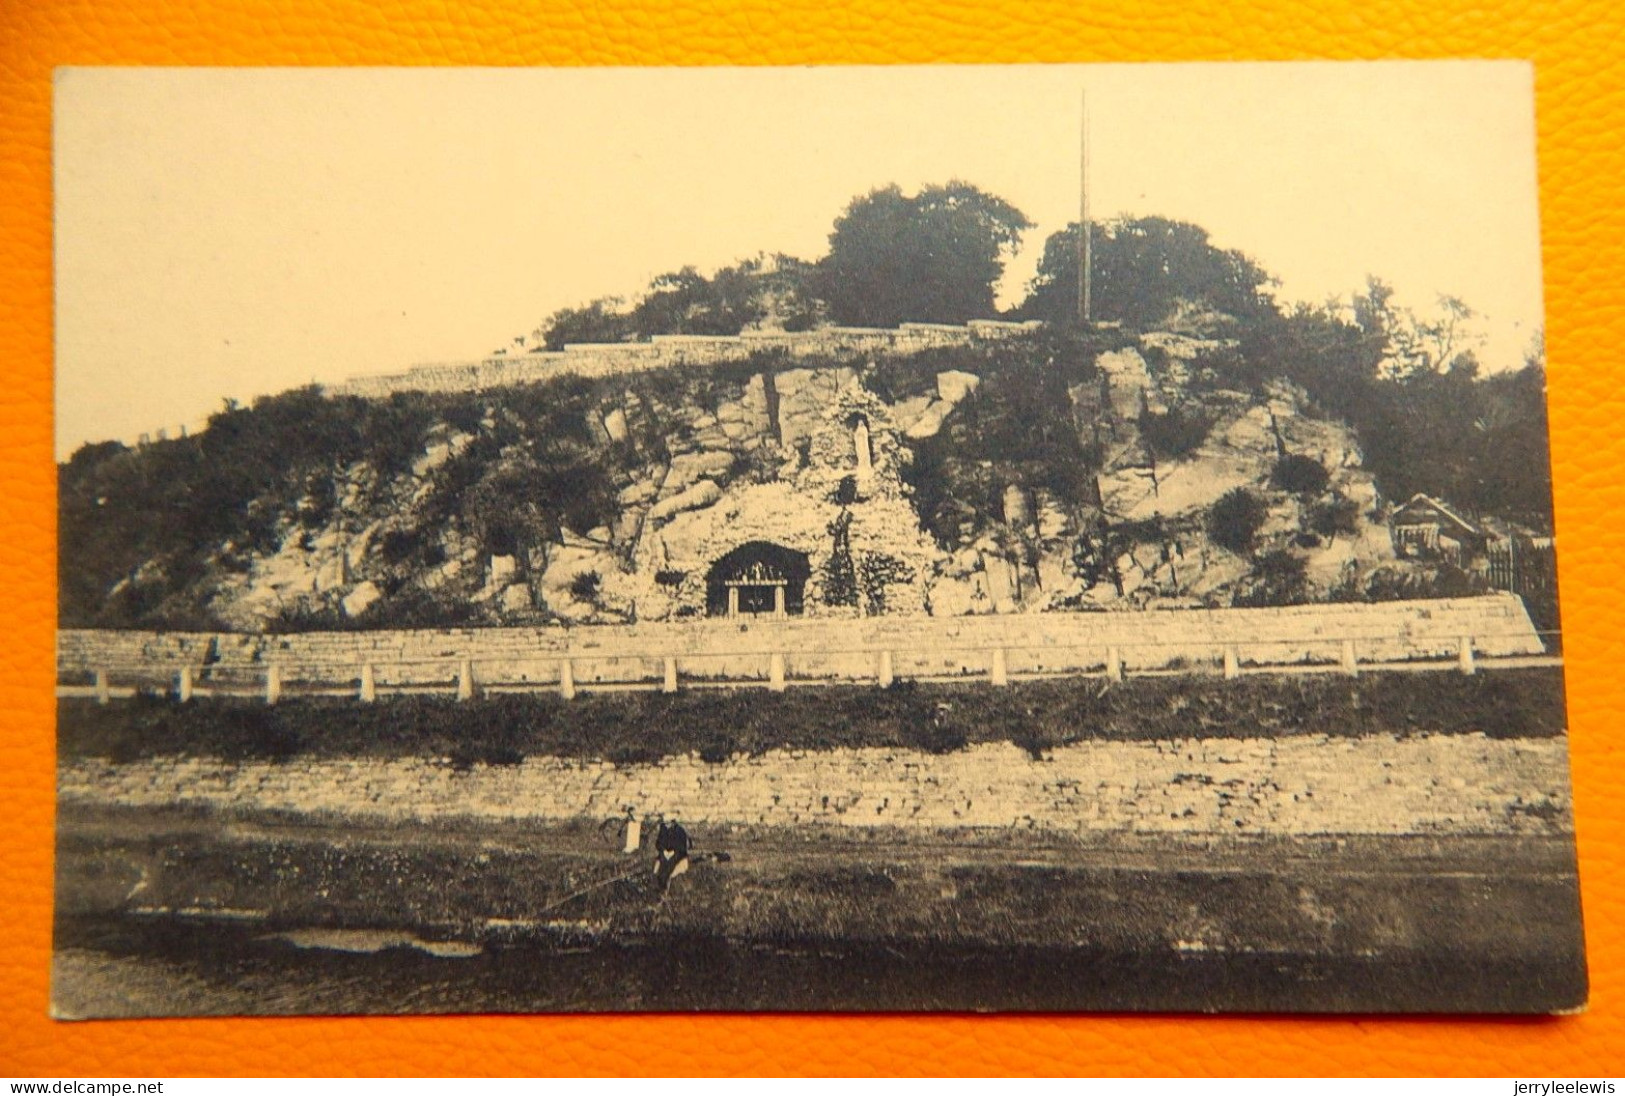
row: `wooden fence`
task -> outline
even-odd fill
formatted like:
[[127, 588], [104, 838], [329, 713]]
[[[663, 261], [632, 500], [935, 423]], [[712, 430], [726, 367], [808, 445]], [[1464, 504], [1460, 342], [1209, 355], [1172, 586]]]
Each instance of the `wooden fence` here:
[[1551, 598], [1556, 593], [1556, 570], [1555, 547], [1549, 543], [1537, 545], [1526, 541], [1509, 541], [1492, 545], [1487, 552], [1487, 577], [1491, 587], [1516, 593], [1527, 600]]

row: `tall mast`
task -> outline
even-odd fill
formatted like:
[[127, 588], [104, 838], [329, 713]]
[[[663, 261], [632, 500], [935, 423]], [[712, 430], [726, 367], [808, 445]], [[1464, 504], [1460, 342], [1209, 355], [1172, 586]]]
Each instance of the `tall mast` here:
[[1088, 197], [1088, 117], [1086, 92], [1080, 92], [1081, 119], [1080, 130], [1080, 199], [1079, 288], [1078, 313], [1080, 324], [1086, 326], [1091, 322], [1091, 284], [1092, 272], [1091, 239]]

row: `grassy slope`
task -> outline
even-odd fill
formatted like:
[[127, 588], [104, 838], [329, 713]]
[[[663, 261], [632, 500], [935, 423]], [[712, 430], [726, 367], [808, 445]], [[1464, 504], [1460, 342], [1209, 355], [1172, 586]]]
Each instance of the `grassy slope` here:
[[1190, 678], [1139, 679], [1110, 685], [1096, 678], [1023, 682], [1001, 689], [985, 685], [901, 683], [887, 690], [863, 686], [794, 689], [781, 694], [758, 690], [596, 694], [567, 701], [547, 694], [490, 697], [467, 703], [428, 697], [395, 698], [369, 706], [342, 700], [297, 700], [270, 707], [251, 701], [209, 700], [186, 705], [148, 698], [101, 707], [82, 701], [59, 702], [58, 741], [61, 758], [102, 757], [118, 760], [175, 755], [231, 759], [314, 757], [450, 757], [454, 763], [515, 763], [532, 754], [641, 763], [694, 752], [709, 760], [772, 750], [875, 746], [947, 752], [978, 742], [1010, 741], [1036, 754], [1081, 739], [1121, 740], [1476, 732], [1503, 738], [1536, 738], [1560, 735], [1566, 727], [1561, 669], [1525, 669], [1464, 676], [1448, 673], [1244, 678], [1236, 681]]

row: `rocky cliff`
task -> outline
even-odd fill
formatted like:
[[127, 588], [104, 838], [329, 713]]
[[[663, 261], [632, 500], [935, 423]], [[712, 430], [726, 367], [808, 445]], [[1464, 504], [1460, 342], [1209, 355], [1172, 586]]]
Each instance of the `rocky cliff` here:
[[[95, 574], [70, 575], [74, 545], [65, 533], [64, 571], [112, 604], [142, 604], [149, 624], [178, 619], [245, 629], [462, 623], [608, 622], [673, 619], [723, 611], [724, 585], [789, 584], [785, 612], [835, 616], [901, 612], [952, 615], [1187, 605], [1264, 604], [1360, 595], [1375, 577], [1412, 567], [1394, 559], [1377, 491], [1349, 427], [1319, 414], [1302, 391], [1282, 381], [1231, 389], [1221, 363], [1233, 346], [1216, 333], [1106, 330], [1082, 337], [1032, 330], [980, 345], [818, 359], [762, 352], [747, 359], [454, 393], [398, 393], [382, 399], [312, 396], [302, 414], [345, 436], [389, 435], [368, 445], [309, 442], [245, 502], [242, 520], [211, 542], [152, 554], [99, 588]], [[123, 500], [97, 481], [95, 507], [116, 525]], [[1245, 502], [1239, 530], [1215, 521], [1217, 503]], [[159, 459], [137, 449], [108, 458], [109, 467]]]

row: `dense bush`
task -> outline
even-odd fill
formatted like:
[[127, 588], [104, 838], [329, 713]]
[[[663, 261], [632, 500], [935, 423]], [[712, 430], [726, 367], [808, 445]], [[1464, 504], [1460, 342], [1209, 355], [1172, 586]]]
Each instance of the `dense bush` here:
[[844, 510], [828, 525], [826, 531], [831, 538], [831, 552], [824, 565], [823, 594], [825, 603], [830, 606], [854, 607], [858, 605], [860, 592], [857, 573], [851, 547], [850, 528], [853, 520], [850, 510]]
[[223, 566], [240, 568], [243, 553], [274, 551], [288, 530], [318, 526], [333, 511], [335, 477], [352, 464], [364, 463], [390, 476], [409, 466], [435, 416], [430, 399], [412, 394], [383, 399], [329, 398], [314, 386], [260, 399], [247, 409], [231, 403], [214, 415], [203, 433], [131, 448], [113, 443], [85, 446], [58, 469], [58, 509], [63, 550], [59, 555], [59, 618], [65, 625], [150, 626], [181, 618], [206, 620], [207, 578], [218, 554]]
[[1353, 319], [1332, 307], [1263, 312], [1240, 328], [1235, 360], [1254, 388], [1268, 378], [1285, 378], [1303, 387], [1321, 413], [1347, 420], [1360, 439], [1364, 464], [1387, 499], [1404, 499], [1423, 491], [1469, 509], [1502, 515], [1548, 531], [1551, 523], [1551, 491], [1542, 352], [1532, 347], [1524, 368], [1481, 377], [1470, 355], [1463, 353], [1397, 374], [1389, 368], [1389, 355], [1412, 319], [1396, 311], [1387, 288], [1375, 282], [1353, 300]]
[[1267, 518], [1267, 509], [1262, 500], [1246, 488], [1235, 488], [1219, 498], [1209, 509], [1206, 525], [1209, 538], [1216, 544], [1238, 554], [1246, 554], [1253, 549], [1257, 535]]
[[961, 181], [923, 187], [916, 195], [906, 195], [895, 184], [855, 198], [837, 218], [829, 238], [829, 252], [819, 263], [816, 291], [837, 323], [889, 327], [907, 321], [953, 323], [996, 316], [995, 289], [1007, 258], [1018, 249], [1022, 233], [1031, 226], [1024, 214], [1006, 201]]
[[[475, 537], [489, 554], [519, 554], [557, 537], [561, 526], [584, 531], [607, 522], [616, 512], [616, 489], [627, 467], [645, 462], [649, 454], [637, 445], [600, 446], [586, 426], [587, 412], [597, 405], [603, 383], [567, 376], [541, 384], [511, 388], [494, 398], [480, 393], [398, 394], [382, 400], [326, 396], [315, 386], [257, 400], [250, 408], [227, 405], [200, 435], [129, 448], [114, 443], [84, 447], [58, 469], [61, 536], [59, 619], [63, 626], [220, 628], [208, 610], [220, 572], [245, 573], [254, 556], [275, 553], [290, 536], [307, 543], [321, 529], [389, 501], [388, 493], [431, 442], [448, 438], [448, 427], [465, 431], [460, 450], [428, 474], [427, 491], [379, 538], [380, 559], [393, 570], [422, 569], [444, 562], [444, 532], [451, 530]], [[445, 605], [418, 604], [397, 612], [390, 597], [366, 616], [373, 628], [404, 617], [445, 623]], [[286, 628], [318, 623], [349, 626], [329, 610], [301, 608], [273, 626]], [[339, 488], [359, 494], [339, 513]], [[475, 610], [466, 604], [455, 619], [465, 623]]]
[[1300, 604], [1308, 598], [1306, 560], [1288, 551], [1274, 550], [1262, 554], [1255, 560], [1251, 571], [1233, 600], [1234, 605], [1244, 607], [1273, 606]]
[[883, 553], [865, 552], [857, 560], [857, 576], [862, 589], [865, 610], [870, 615], [878, 615], [887, 611], [887, 593], [890, 586], [914, 581], [915, 571], [902, 561], [888, 554]]
[[1271, 485], [1280, 490], [1301, 495], [1317, 495], [1325, 491], [1330, 479], [1327, 469], [1314, 458], [1299, 454], [1290, 454], [1277, 461], [1271, 473]]
[[1195, 451], [1206, 438], [1212, 426], [1212, 419], [1194, 410], [1174, 408], [1165, 413], [1143, 411], [1139, 419], [1139, 428], [1146, 443], [1157, 457], [1165, 459], [1179, 459]]
[[1489, 592], [1488, 580], [1453, 565], [1441, 562], [1424, 566], [1394, 567], [1379, 568], [1368, 575], [1362, 585], [1340, 593], [1339, 600], [1387, 601], [1475, 596]]
[[326, 631], [343, 630], [349, 622], [335, 605], [311, 605], [301, 601], [282, 606], [264, 625], [264, 631], [270, 634], [286, 634], [313, 631]]
[[[892, 390], [909, 395], [932, 389], [936, 373], [949, 368], [977, 374], [982, 382], [974, 394], [960, 403], [941, 431], [928, 438], [908, 440], [913, 459], [902, 469], [924, 526], [944, 547], [954, 547], [967, 536], [987, 531], [995, 522], [1004, 490], [1011, 484], [1047, 492], [1062, 506], [1073, 508], [1098, 503], [1096, 480], [1103, 456], [1074, 414], [1072, 392], [1080, 386], [1099, 385], [1095, 357], [1133, 342], [1132, 334], [1109, 328], [1087, 332], [1053, 329], [988, 345], [923, 352], [878, 368]], [[903, 373], [905, 364], [919, 373]]]
[[610, 343], [644, 339], [663, 334], [735, 336], [748, 326], [768, 322], [786, 331], [806, 331], [822, 318], [824, 306], [813, 294], [814, 267], [800, 260], [783, 255], [753, 257], [720, 269], [708, 277], [691, 265], [656, 276], [634, 302], [610, 296], [554, 312], [529, 337], [514, 340], [518, 344], [534, 341], [533, 349], [556, 351], [571, 343]]
[[1356, 501], [1340, 494], [1335, 494], [1330, 498], [1317, 502], [1308, 509], [1306, 516], [1307, 529], [1319, 536], [1330, 539], [1338, 535], [1352, 535], [1358, 531], [1359, 505]]
[[615, 343], [633, 338], [637, 333], [631, 317], [620, 298], [609, 297], [596, 300], [581, 306], [561, 309], [548, 318], [536, 332], [537, 348], [556, 352], [571, 344]]

